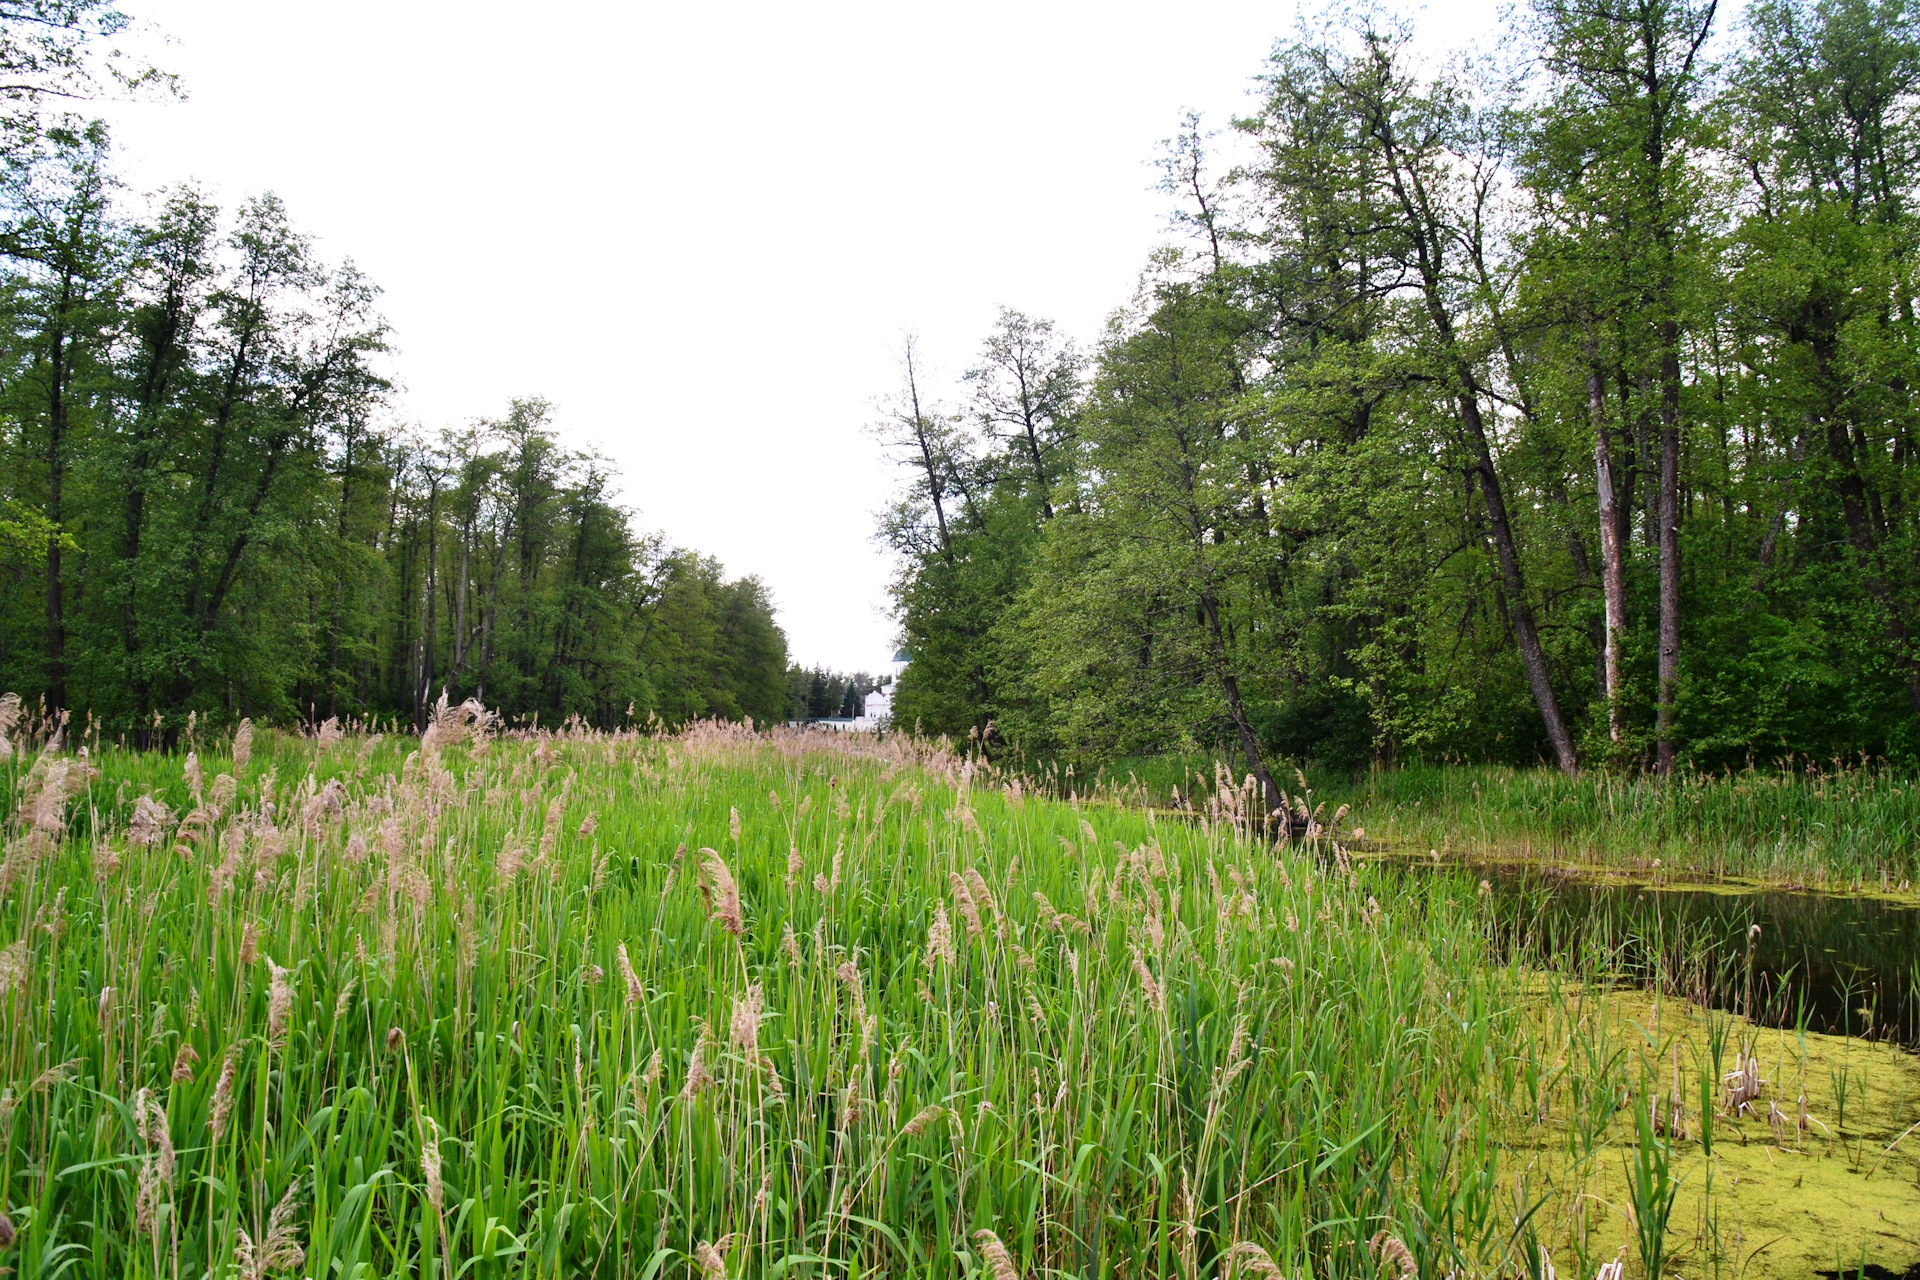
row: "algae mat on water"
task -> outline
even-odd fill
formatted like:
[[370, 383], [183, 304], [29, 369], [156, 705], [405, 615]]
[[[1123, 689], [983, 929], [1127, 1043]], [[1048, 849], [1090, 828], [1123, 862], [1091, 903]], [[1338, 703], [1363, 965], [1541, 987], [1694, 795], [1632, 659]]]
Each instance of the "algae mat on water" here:
[[[1665, 1187], [1672, 1193], [1664, 1241], [1668, 1275], [1808, 1280], [1817, 1272], [1877, 1266], [1899, 1274], [1920, 1261], [1920, 1060], [1888, 1043], [1757, 1026], [1687, 1001], [1632, 991], [1563, 993], [1541, 1007], [1541, 1045], [1562, 1045], [1564, 1057], [1543, 1062], [1542, 1078], [1561, 1085], [1541, 1089], [1543, 1123], [1509, 1148], [1517, 1171], [1545, 1181], [1540, 1234], [1589, 1267], [1624, 1253], [1635, 1263], [1641, 1259], [1641, 1224], [1660, 1209], [1659, 1196], [1636, 1195], [1637, 1176], [1666, 1153]], [[1647, 1124], [1630, 1108], [1648, 1107]]]

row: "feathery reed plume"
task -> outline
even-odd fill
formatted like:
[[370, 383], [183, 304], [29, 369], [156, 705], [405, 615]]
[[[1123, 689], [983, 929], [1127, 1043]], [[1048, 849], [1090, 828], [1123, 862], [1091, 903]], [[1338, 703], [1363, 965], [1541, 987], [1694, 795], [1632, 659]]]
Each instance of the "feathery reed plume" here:
[[982, 1229], [974, 1232], [973, 1239], [980, 1249], [986, 1265], [984, 1269], [994, 1280], [1020, 1280], [1020, 1275], [1008, 1251], [998, 1236], [991, 1230]]
[[1377, 1266], [1393, 1266], [1403, 1280], [1412, 1280], [1418, 1273], [1417, 1264], [1410, 1250], [1403, 1241], [1386, 1228], [1382, 1228], [1369, 1241], [1369, 1251]]
[[1245, 1272], [1262, 1280], [1286, 1280], [1284, 1273], [1266, 1250], [1255, 1242], [1241, 1241], [1234, 1244], [1228, 1254], [1228, 1275], [1239, 1275], [1243, 1267]]
[[622, 941], [617, 947], [617, 963], [619, 972], [626, 990], [626, 1002], [629, 1009], [641, 1003], [644, 997], [644, 989], [632, 966], [626, 944]]
[[539, 848], [539, 856], [543, 861], [552, 859], [557, 851], [557, 843], [566, 801], [564, 790], [561, 795], [555, 797], [548, 803], [543, 824], [543, 830]]
[[231, 773], [222, 773], [215, 776], [211, 785], [209, 796], [212, 805], [224, 812], [229, 809], [237, 798], [237, 782]]
[[984, 878], [976, 868], [968, 867], [965, 873], [966, 883], [977, 909], [984, 913], [990, 912], [997, 917], [1000, 913], [997, 904]]
[[804, 861], [796, 844], [791, 844], [787, 862], [786, 885], [790, 892], [795, 889], [804, 873]]
[[497, 882], [504, 887], [511, 888], [525, 863], [526, 851], [517, 844], [509, 843], [497, 854], [495, 866]]
[[708, 1032], [704, 1023], [697, 1023], [698, 1030], [689, 1065], [687, 1077], [678, 1098], [681, 1103], [689, 1103], [714, 1082], [713, 1078], [705, 1064], [704, 1057], [708, 1039]]
[[1154, 976], [1139, 950], [1135, 948], [1131, 952], [1132, 965], [1143, 991], [1152, 1007], [1161, 1012], [1165, 1011], [1165, 990]]
[[952, 964], [956, 959], [950, 922], [943, 903], [936, 903], [934, 917], [929, 927], [927, 947], [923, 963], [930, 973], [936, 963]]
[[577, 830], [578, 837], [585, 839], [593, 836], [597, 830], [598, 824], [597, 815], [590, 813], [581, 821]]
[[190, 793], [197, 804], [203, 797], [205, 786], [205, 773], [195, 752], [189, 751], [183, 765], [183, 775]]
[[250, 718], [243, 718], [237, 727], [233, 738], [231, 755], [233, 767], [236, 772], [246, 767], [250, 761], [255, 729]]
[[[4, 1250], [12, 1247], [16, 1239], [16, 1229], [10, 1217], [4, 1213], [0, 1213], [0, 1250]], [[0, 735], [0, 745], [5, 743], [4, 737]], [[17, 697], [10, 693], [7, 697]]]
[[0, 949], [0, 997], [23, 988], [30, 973], [27, 943], [20, 939]]
[[1039, 891], [1034, 891], [1032, 897], [1039, 911], [1039, 917], [1042, 924], [1048, 928], [1052, 928], [1060, 915], [1046, 895]]
[[423, 1121], [421, 1143], [420, 1165], [427, 1189], [427, 1197], [437, 1216], [443, 1213], [445, 1196], [441, 1170], [441, 1156], [437, 1123], [427, 1116]]
[[200, 1056], [190, 1044], [183, 1042], [176, 1054], [170, 1073], [170, 1080], [176, 1083], [190, 1082], [193, 1078], [195, 1065], [200, 1061]]
[[151, 1088], [142, 1088], [136, 1096], [133, 1110], [138, 1134], [147, 1149], [142, 1157], [135, 1206], [135, 1229], [141, 1236], [154, 1234], [162, 1194], [171, 1191], [175, 1164], [175, 1154], [169, 1133], [166, 1113], [157, 1103]]
[[267, 1038], [277, 1045], [286, 1037], [286, 1027], [294, 1012], [294, 986], [286, 981], [293, 969], [283, 969], [271, 960], [267, 960], [267, 971], [273, 975], [273, 983], [267, 994]]
[[716, 850], [704, 847], [700, 850], [701, 858], [702, 888], [712, 910], [711, 919], [717, 921], [733, 936], [742, 936], [745, 931], [741, 904], [737, 886], [727, 864]]
[[233, 1089], [235, 1076], [235, 1064], [232, 1050], [230, 1048], [224, 1058], [221, 1072], [217, 1080], [210, 1106], [208, 1126], [214, 1142], [218, 1142], [225, 1133], [234, 1103]]
[[256, 924], [249, 922], [243, 926], [241, 946], [238, 955], [238, 962], [241, 968], [251, 967], [258, 958], [258, 928]]
[[740, 815], [737, 807], [729, 807], [729, 829], [730, 837], [737, 847], [740, 841], [742, 829]]
[[297, 1271], [306, 1258], [299, 1240], [296, 1218], [298, 1207], [296, 1199], [299, 1181], [296, 1177], [271, 1213], [263, 1240], [257, 1246], [243, 1227], [237, 1230], [238, 1243], [235, 1250], [235, 1263], [239, 1274], [247, 1280], [262, 1280], [273, 1271]]
[[969, 937], [978, 940], [983, 934], [983, 927], [979, 910], [966, 881], [957, 873], [949, 872], [951, 890], [958, 910], [966, 926]]
[[325, 751], [337, 744], [343, 739], [344, 735], [337, 716], [330, 716], [318, 726], [315, 736], [317, 750]]
[[734, 1238], [731, 1234], [713, 1242], [700, 1241], [695, 1248], [695, 1258], [703, 1280], [726, 1280], [725, 1256], [730, 1251]]
[[22, 715], [22, 704], [19, 695], [13, 692], [9, 692], [0, 697], [0, 757], [10, 757], [13, 753], [12, 734]]
[[764, 993], [761, 983], [752, 983], [743, 997], [736, 997], [733, 1002], [731, 1022], [732, 1044], [743, 1051], [751, 1062], [758, 1059], [758, 1034], [764, 1007]]
[[781, 945], [782, 950], [791, 965], [796, 968], [801, 964], [801, 955], [795, 934], [790, 921], [783, 925], [783, 933]]
[[919, 1136], [946, 1115], [946, 1108], [936, 1104], [924, 1107], [911, 1118], [902, 1129], [899, 1136], [903, 1138]]
[[80, 1059], [76, 1058], [52, 1065], [39, 1074], [29, 1085], [26, 1091], [29, 1094], [46, 1094], [75, 1075]]
[[136, 800], [127, 833], [128, 843], [143, 847], [151, 847], [165, 841], [173, 826], [173, 814], [169, 808], [149, 795], [143, 795]]

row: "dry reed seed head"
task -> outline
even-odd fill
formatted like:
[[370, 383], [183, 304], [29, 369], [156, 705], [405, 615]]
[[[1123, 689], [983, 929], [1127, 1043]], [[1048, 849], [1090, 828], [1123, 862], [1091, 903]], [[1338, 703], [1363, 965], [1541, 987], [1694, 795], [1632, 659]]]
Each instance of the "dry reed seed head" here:
[[732, 1236], [727, 1236], [716, 1242], [700, 1241], [695, 1248], [695, 1258], [703, 1280], [726, 1280], [727, 1273], [724, 1255], [731, 1250]]
[[590, 987], [596, 987], [605, 979], [605, 970], [600, 966], [596, 964], [587, 967], [583, 976], [585, 983]]
[[59, 1085], [71, 1079], [77, 1071], [80, 1061], [76, 1058], [50, 1066], [35, 1077], [26, 1090], [29, 1095], [49, 1093]]
[[333, 1012], [333, 1020], [337, 1023], [346, 1016], [350, 1009], [357, 986], [357, 977], [349, 977], [348, 981], [344, 984], [336, 1000]]
[[901, 1137], [916, 1137], [924, 1133], [934, 1124], [946, 1115], [946, 1108], [936, 1104], [924, 1107], [913, 1116], [901, 1130]]
[[745, 932], [743, 914], [737, 886], [731, 872], [718, 852], [709, 848], [701, 848], [701, 867], [705, 888], [709, 890], [712, 913], [710, 918], [719, 923], [732, 935], [741, 936]]
[[256, 924], [249, 922], [243, 926], [241, 944], [238, 956], [238, 961], [241, 968], [249, 968], [258, 959], [258, 928]]
[[1039, 911], [1039, 917], [1043, 925], [1050, 928], [1054, 926], [1060, 914], [1045, 894], [1039, 891], [1034, 891], [1032, 897]]
[[804, 861], [796, 844], [791, 844], [787, 862], [786, 885], [790, 891], [795, 888], [804, 874]]
[[594, 835], [598, 827], [597, 815], [590, 813], [582, 821], [577, 830], [578, 837], [585, 839]]
[[643, 1088], [650, 1090], [658, 1083], [664, 1073], [664, 1062], [663, 1057], [659, 1049], [655, 1048], [650, 1055], [647, 1065], [640, 1078]]
[[437, 1123], [430, 1117], [424, 1117], [422, 1126], [420, 1164], [426, 1187], [427, 1197], [437, 1216], [443, 1213], [445, 1197], [441, 1171], [441, 1157]]
[[234, 1102], [233, 1089], [235, 1074], [235, 1063], [231, 1048], [224, 1058], [221, 1072], [218, 1078], [210, 1106], [208, 1126], [214, 1140], [219, 1141], [224, 1135]]
[[782, 950], [791, 965], [797, 968], [801, 962], [801, 955], [795, 934], [790, 921], [783, 924]]
[[1020, 1280], [1020, 1275], [1009, 1252], [996, 1234], [990, 1230], [982, 1229], [974, 1232], [973, 1239], [980, 1249], [985, 1265], [984, 1270], [995, 1280]]
[[195, 1065], [200, 1061], [200, 1056], [190, 1044], [183, 1042], [177, 1052], [170, 1073], [170, 1080], [176, 1083], [190, 1082], [193, 1078]]
[[515, 882], [525, 862], [527, 852], [517, 844], [509, 843], [498, 853], [495, 864], [496, 881], [509, 889]]
[[715, 1082], [704, 1061], [708, 1032], [704, 1023], [698, 1023], [696, 1039], [690, 1059], [687, 1077], [677, 1100], [683, 1103], [690, 1103]]
[[936, 902], [933, 920], [929, 927], [927, 949], [924, 961], [925, 967], [930, 971], [936, 962], [952, 964], [956, 957], [950, 922], [943, 903]]
[[29, 977], [31, 970], [26, 940], [18, 940], [0, 949], [0, 996], [23, 989]]
[[969, 937], [978, 940], [984, 932], [978, 907], [966, 882], [959, 874], [949, 872], [950, 886], [956, 905], [966, 926]]
[[1131, 951], [1132, 966], [1150, 1005], [1157, 1011], [1165, 1011], [1165, 990], [1156, 979], [1139, 950], [1136, 948]]
[[745, 1052], [751, 1062], [758, 1058], [758, 1034], [764, 1010], [764, 992], [761, 983], [754, 983], [749, 986], [745, 995], [734, 999], [730, 1027], [733, 1046]]
[[629, 1009], [641, 1003], [644, 997], [644, 989], [632, 966], [626, 944], [622, 941], [617, 947], [617, 959], [618, 969], [626, 991], [626, 1002]]
[[[9, 1249], [14, 1245], [16, 1238], [16, 1229], [11, 1217], [4, 1213], [0, 1213], [0, 1250]], [[0, 742], [5, 741], [1, 737]]]
[[244, 769], [250, 761], [254, 732], [253, 724], [249, 718], [243, 718], [235, 730], [232, 746], [232, 762], [235, 770]]
[[396, 1052], [402, 1049], [405, 1043], [404, 1033], [396, 1026], [391, 1026], [385, 1036], [385, 1044], [388, 1052]]
[[989, 912], [999, 916], [998, 904], [984, 878], [976, 868], [969, 866], [965, 873], [967, 886], [977, 907], [983, 912]]
[[1285, 1274], [1266, 1250], [1255, 1242], [1242, 1241], [1234, 1244], [1229, 1251], [1229, 1275], [1239, 1275], [1244, 1267], [1245, 1273], [1263, 1280], [1286, 1280]]
[[282, 1041], [289, 1027], [293, 1003], [293, 994], [290, 981], [291, 971], [276, 964], [269, 958], [268, 965], [271, 975], [268, 1014], [268, 1038], [277, 1044]]
[[1386, 1228], [1382, 1228], [1369, 1241], [1369, 1251], [1376, 1264], [1383, 1267], [1392, 1266], [1403, 1280], [1411, 1280], [1418, 1275], [1418, 1266], [1410, 1250], [1403, 1241]]
[[103, 1026], [107, 1021], [112, 1009], [113, 986], [102, 986], [97, 1003], [97, 1019]]
[[741, 819], [737, 807], [729, 807], [729, 831], [730, 837], [737, 847], [741, 838]]

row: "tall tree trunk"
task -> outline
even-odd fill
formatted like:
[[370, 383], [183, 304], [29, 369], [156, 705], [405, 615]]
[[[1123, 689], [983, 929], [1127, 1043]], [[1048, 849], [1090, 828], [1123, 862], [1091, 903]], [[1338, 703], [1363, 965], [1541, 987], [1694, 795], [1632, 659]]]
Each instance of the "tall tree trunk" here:
[[1620, 652], [1625, 632], [1625, 594], [1623, 552], [1619, 514], [1616, 508], [1611, 439], [1605, 415], [1604, 375], [1597, 361], [1590, 360], [1588, 383], [1589, 410], [1595, 428], [1595, 469], [1599, 511], [1602, 587], [1604, 603], [1604, 678], [1602, 693], [1606, 701], [1609, 739], [1616, 744], [1622, 739]]
[[[64, 328], [57, 324], [50, 335], [47, 455], [48, 483], [46, 514], [49, 523], [45, 593], [46, 617], [47, 697], [50, 711], [57, 712], [67, 704], [62, 550], [65, 449], [69, 421], [65, 389], [69, 355]], [[64, 313], [67, 302], [67, 289], [63, 286], [59, 305]]]
[[1290, 833], [1290, 822], [1280, 794], [1264, 761], [1264, 755], [1246, 712], [1237, 677], [1232, 670], [1216, 597], [1210, 587], [1201, 592], [1200, 604], [1207, 622], [1216, 669], [1241, 746], [1260, 791], [1263, 805], [1262, 824], [1269, 823], [1277, 812], [1280, 816], [1281, 829]]
[[1680, 651], [1679, 504], [1679, 401], [1678, 325], [1671, 317], [1662, 323], [1661, 396], [1661, 454], [1658, 509], [1659, 585], [1659, 637], [1656, 771], [1663, 776], [1672, 774], [1677, 756], [1674, 727]]
[[1526, 677], [1559, 768], [1570, 776], [1578, 772], [1578, 757], [1557, 703], [1533, 612], [1526, 596], [1525, 581], [1501, 485], [1496, 472], [1477, 397], [1464, 393], [1457, 401], [1472, 452], [1505, 589], [1509, 600], [1509, 614]]

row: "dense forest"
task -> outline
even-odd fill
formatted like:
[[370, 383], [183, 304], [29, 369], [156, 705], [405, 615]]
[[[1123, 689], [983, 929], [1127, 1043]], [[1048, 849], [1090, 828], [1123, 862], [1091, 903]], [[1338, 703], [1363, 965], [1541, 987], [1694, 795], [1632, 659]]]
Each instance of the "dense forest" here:
[[1723, 33], [1712, 0], [1533, 0], [1496, 58], [1435, 64], [1390, 14], [1346, 15], [1276, 46], [1259, 79], [1256, 109], [1217, 135], [1190, 119], [1163, 159], [1180, 242], [1154, 256], [1092, 350], [1079, 352], [1046, 322], [1005, 311], [952, 402], [938, 404], [912, 345], [879, 429], [911, 477], [882, 534], [903, 557], [896, 602], [913, 660], [896, 695], [895, 718], [1017, 750], [1107, 756], [1199, 747], [1232, 749], [1264, 780], [1282, 757], [1351, 767], [1410, 758], [1717, 768], [1798, 756], [1913, 760], [1920, 751], [1920, 435], [1916, 434], [1920, 29], [1904, 0], [1757, 0]]
[[701, 716], [784, 718], [788, 711], [785, 643], [762, 585], [639, 530], [604, 459], [566, 447], [541, 399], [516, 400], [500, 417], [430, 434], [400, 425], [378, 288], [349, 262], [325, 263], [271, 194], [223, 210], [191, 185], [140, 198], [117, 182], [105, 127], [54, 110], [107, 84], [87, 52], [125, 23], [111, 8], [85, 3], [0, 8], [0, 59], [19, 83], [9, 92], [0, 203], [0, 686], [114, 730], [171, 733], [188, 717], [421, 719], [435, 699], [477, 697], [515, 717], [682, 721]]

